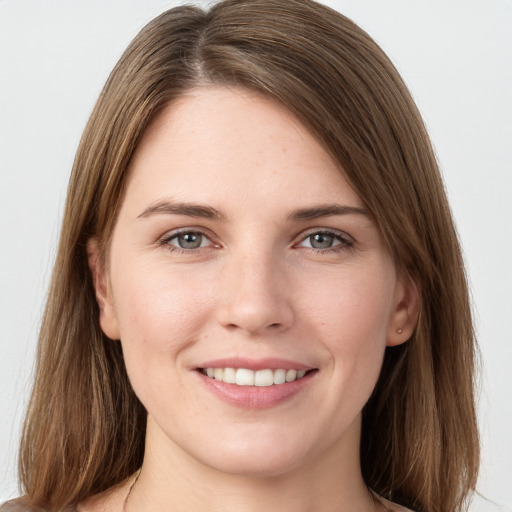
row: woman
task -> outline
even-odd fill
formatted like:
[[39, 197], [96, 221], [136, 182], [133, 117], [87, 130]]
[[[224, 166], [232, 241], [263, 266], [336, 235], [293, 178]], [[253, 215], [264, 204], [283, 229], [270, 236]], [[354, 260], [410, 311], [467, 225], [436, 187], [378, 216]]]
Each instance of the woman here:
[[368, 35], [340, 14], [310, 1], [226, 0], [206, 12], [188, 6], [168, 11], [149, 24], [130, 45], [109, 79], [85, 130], [73, 169], [56, 265], [41, 333], [36, 380], [22, 440], [20, 472], [27, 496], [4, 510], [177, 510], [253, 510], [263, 504], [271, 510], [461, 510], [477, 479], [478, 451], [473, 392], [474, 338], [460, 250], [435, 159], [418, 112], [396, 70]]

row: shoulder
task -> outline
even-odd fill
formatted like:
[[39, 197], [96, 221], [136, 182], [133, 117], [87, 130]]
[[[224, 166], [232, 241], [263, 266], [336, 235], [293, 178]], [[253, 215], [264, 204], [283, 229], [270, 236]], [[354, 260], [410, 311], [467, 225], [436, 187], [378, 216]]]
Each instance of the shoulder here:
[[388, 512], [415, 512], [405, 507], [398, 504], [392, 502], [384, 498], [373, 491], [372, 492], [372, 493], [376, 500], [382, 504], [384, 509]]
[[16, 498], [18, 499], [11, 500], [0, 505], [0, 512], [42, 512], [43, 509], [29, 505], [27, 501], [23, 498]]
[[[25, 497], [21, 497], [6, 502], [0, 505], [0, 512], [47, 512], [47, 509], [38, 506], [32, 505]], [[68, 507], [61, 512], [73, 512], [73, 507]]]
[[384, 506], [386, 511], [391, 512], [415, 512], [412, 510], [397, 504], [381, 498], [381, 502]]
[[[14, 499], [6, 502], [0, 505], [0, 512], [47, 512], [45, 508], [38, 507], [31, 504], [29, 502], [26, 498], [22, 497], [20, 498]], [[64, 512], [72, 512], [73, 508], [67, 508]]]
[[[76, 508], [77, 512], [105, 512], [124, 509], [124, 501], [137, 475], [133, 475], [126, 480], [112, 487], [101, 493], [89, 497], [79, 503]], [[1, 509], [0, 512], [4, 512]]]
[[414, 511], [405, 507], [389, 501], [383, 499], [382, 501], [384, 502], [386, 509], [390, 512], [414, 512]]
[[[75, 506], [67, 506], [58, 510], [58, 512], [104, 512], [112, 510], [119, 510], [123, 506], [124, 500], [130, 486], [133, 482], [135, 474], [126, 480], [115, 486], [99, 494], [87, 498]], [[20, 497], [0, 504], [0, 512], [54, 512], [55, 509], [50, 510], [46, 508], [33, 505], [26, 497]]]

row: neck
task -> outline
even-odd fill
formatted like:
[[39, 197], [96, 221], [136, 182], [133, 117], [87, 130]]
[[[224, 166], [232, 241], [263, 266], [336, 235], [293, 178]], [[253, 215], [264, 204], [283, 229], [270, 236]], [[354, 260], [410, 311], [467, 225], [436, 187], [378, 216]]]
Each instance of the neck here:
[[260, 512], [263, 506], [266, 512], [312, 512], [369, 512], [375, 510], [375, 503], [361, 476], [359, 457], [359, 438], [360, 420], [352, 427], [353, 432], [336, 445], [309, 459], [307, 464], [290, 465], [290, 469], [270, 474], [267, 470], [250, 474], [236, 474], [224, 472], [198, 461], [169, 440], [161, 430], [149, 419], [148, 426], [146, 452], [140, 476], [128, 499], [127, 512], [182, 510], [189, 512], [203, 512], [206, 508], [211, 512], [224, 512], [231, 509], [240, 512]]

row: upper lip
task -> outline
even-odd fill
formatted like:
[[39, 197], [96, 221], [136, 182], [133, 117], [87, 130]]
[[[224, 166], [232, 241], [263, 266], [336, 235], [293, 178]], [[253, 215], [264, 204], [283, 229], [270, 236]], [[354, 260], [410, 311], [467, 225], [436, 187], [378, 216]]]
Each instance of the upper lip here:
[[249, 369], [254, 371], [266, 369], [283, 369], [287, 370], [291, 369], [300, 370], [310, 370], [314, 367], [294, 361], [277, 358], [267, 358], [257, 359], [238, 357], [227, 357], [203, 362], [196, 368], [240, 368]]

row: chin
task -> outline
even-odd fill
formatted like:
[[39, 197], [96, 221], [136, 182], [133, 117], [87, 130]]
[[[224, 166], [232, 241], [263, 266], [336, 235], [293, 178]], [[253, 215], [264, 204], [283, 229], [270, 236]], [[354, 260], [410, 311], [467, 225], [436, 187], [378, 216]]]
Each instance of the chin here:
[[277, 478], [293, 472], [304, 464], [308, 458], [303, 454], [282, 452], [282, 450], [255, 450], [253, 446], [245, 450], [224, 450], [222, 455], [209, 457], [203, 462], [211, 468], [222, 473], [240, 477], [255, 478]]
[[204, 465], [222, 473], [250, 478], [276, 478], [292, 474], [304, 467], [309, 467], [330, 453], [339, 440], [328, 431], [314, 434], [301, 428], [295, 429], [275, 425], [260, 425], [256, 428], [242, 428], [237, 431], [226, 432], [220, 437], [215, 436], [207, 445], [203, 445], [199, 451], [196, 446], [188, 453]]

